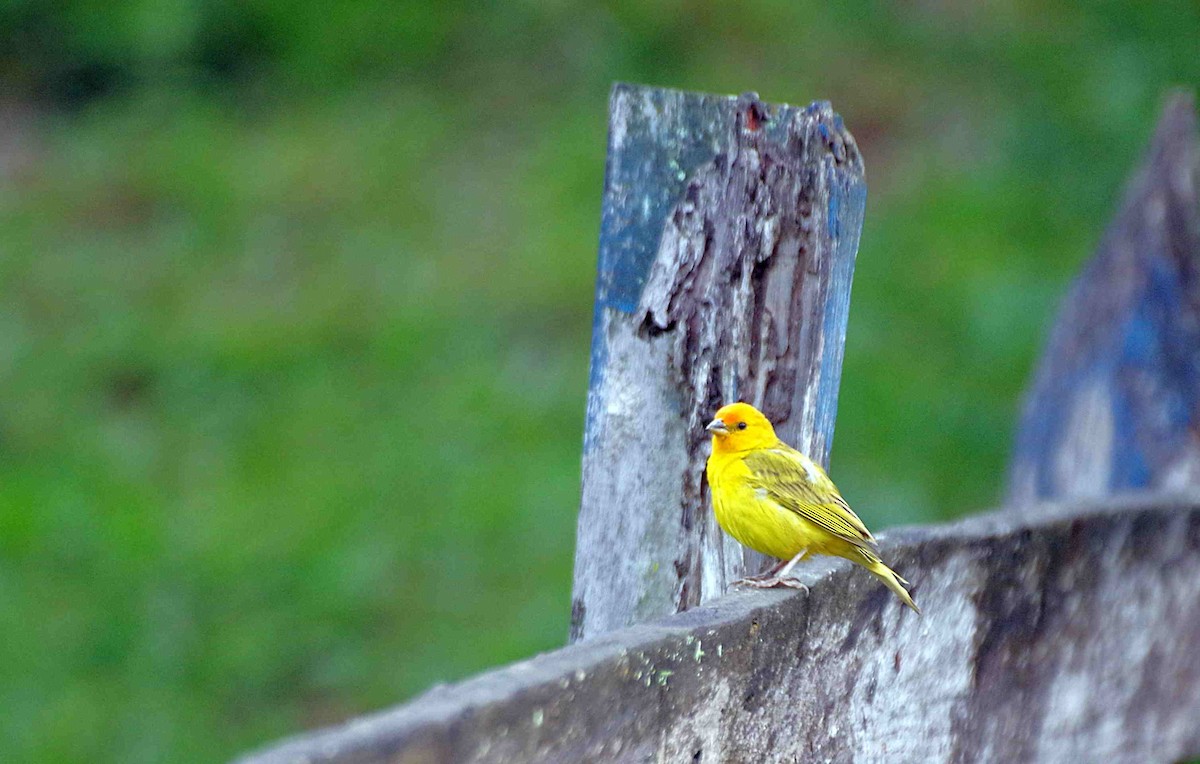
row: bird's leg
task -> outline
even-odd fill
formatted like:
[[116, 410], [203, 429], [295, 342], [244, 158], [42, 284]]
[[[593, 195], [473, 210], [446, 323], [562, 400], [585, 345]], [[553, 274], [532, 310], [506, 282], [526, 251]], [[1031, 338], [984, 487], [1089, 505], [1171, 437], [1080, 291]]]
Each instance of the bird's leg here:
[[744, 577], [734, 582], [734, 585], [744, 583], [754, 585], [754, 582], [760, 582], [773, 579], [782, 568], [787, 565], [787, 561], [781, 560], [767, 570], [759, 574]]
[[781, 579], [786, 578], [796, 564], [804, 559], [808, 552], [808, 549], [803, 549], [783, 565], [775, 574], [777, 578]]
[[808, 592], [808, 587], [796, 579], [787, 577], [793, 567], [805, 557], [809, 550], [803, 549], [787, 562], [782, 561], [766, 573], [758, 576], [744, 578], [734, 582], [735, 586], [740, 584], [760, 588], [772, 588], [776, 586], [784, 586], [790, 588], [801, 589]]

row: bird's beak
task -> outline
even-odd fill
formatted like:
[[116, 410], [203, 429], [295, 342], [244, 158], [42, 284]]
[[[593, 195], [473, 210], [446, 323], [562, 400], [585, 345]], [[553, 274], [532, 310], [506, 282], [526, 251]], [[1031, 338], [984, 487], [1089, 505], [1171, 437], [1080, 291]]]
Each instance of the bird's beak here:
[[722, 435], [729, 434], [729, 430], [724, 421], [718, 418], [708, 424], [705, 429], [715, 434], [720, 434]]

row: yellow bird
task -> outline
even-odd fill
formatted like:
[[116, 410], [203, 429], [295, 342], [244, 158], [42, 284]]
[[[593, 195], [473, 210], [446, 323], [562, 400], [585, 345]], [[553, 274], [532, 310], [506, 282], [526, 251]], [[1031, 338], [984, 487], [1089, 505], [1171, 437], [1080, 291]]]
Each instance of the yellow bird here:
[[778, 438], [769, 420], [751, 405], [739, 402], [722, 407], [706, 429], [713, 434], [712, 447], [706, 470], [717, 521], [724, 530], [747, 547], [782, 561], [764, 575], [738, 582], [764, 588], [780, 585], [806, 589], [800, 582], [787, 577], [794, 566], [810, 553], [843, 557], [871, 571], [908, 606], [921, 613], [907, 590], [909, 583], [884, 564], [875, 550], [875, 539], [820, 466]]

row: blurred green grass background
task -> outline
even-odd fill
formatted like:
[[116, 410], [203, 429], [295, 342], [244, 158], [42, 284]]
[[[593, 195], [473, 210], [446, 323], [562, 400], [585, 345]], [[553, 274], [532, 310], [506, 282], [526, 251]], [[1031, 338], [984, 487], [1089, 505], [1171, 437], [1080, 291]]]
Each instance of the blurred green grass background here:
[[1017, 402], [1059, 295], [1098, 238], [1149, 133], [1165, 88], [1200, 82], [1200, 11], [1194, 2], [1012, 3], [970, 9], [949, 3], [644, 2], [499, 4], [144, 1], [124, 3], [16, 1], [0, 10], [0, 629], [0, 747], [5, 761], [213, 761], [295, 731], [388, 705], [429, 686], [562, 644], [566, 631], [609, 85], [618, 79], [797, 103], [830, 98], [864, 149], [870, 190], [851, 313], [832, 473], [872, 527], [939, 520], [987, 507], [999, 497]]

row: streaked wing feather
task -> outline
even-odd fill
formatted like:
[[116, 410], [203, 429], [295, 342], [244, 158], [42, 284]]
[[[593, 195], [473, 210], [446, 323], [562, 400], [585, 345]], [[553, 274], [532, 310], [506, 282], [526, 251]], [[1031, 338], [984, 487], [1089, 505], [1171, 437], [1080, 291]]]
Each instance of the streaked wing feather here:
[[766, 449], [749, 453], [743, 459], [751, 474], [755, 487], [764, 489], [773, 500], [832, 534], [853, 544], [864, 547], [874, 543], [874, 539], [864, 524], [840, 495], [832, 482], [824, 474], [815, 485], [797, 458], [789, 453], [790, 447], [787, 452], [781, 449]]

